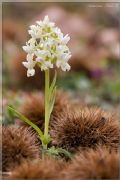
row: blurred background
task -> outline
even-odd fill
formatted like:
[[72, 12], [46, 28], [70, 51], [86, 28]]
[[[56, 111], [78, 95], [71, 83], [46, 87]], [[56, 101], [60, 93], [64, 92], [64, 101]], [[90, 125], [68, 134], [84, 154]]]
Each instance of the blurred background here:
[[[108, 111], [112, 111], [120, 117], [120, 51], [119, 21], [120, 13], [120, 8], [118, 3], [70, 3], [65, 2], [55, 3], [25, 3], [14, 2], [12, 3], [3, 3], [3, 27], [2, 31], [3, 37], [3, 109], [4, 117], [8, 117], [7, 111], [5, 107], [9, 103], [13, 103], [17, 106], [24, 98], [26, 94], [40, 90], [42, 91], [44, 87], [44, 73], [40, 72], [40, 70], [36, 69], [36, 75], [33, 77], [27, 78], [26, 73], [26, 68], [22, 65], [22, 61], [25, 61], [26, 55], [22, 49], [22, 47], [28, 39], [28, 33], [29, 25], [34, 24], [36, 20], [41, 20], [45, 15], [49, 16], [50, 20], [54, 21], [58, 27], [60, 27], [64, 34], [69, 34], [71, 38], [69, 43], [69, 47], [72, 53], [72, 58], [70, 59], [71, 71], [66, 73], [58, 71], [57, 88], [69, 92], [74, 98], [76, 102], [83, 106], [99, 106]], [[51, 72], [52, 77], [53, 72]]]

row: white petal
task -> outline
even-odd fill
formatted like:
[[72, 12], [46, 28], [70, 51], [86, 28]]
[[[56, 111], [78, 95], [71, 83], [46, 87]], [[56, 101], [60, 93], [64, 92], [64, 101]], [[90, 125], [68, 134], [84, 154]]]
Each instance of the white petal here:
[[34, 76], [35, 72], [35, 70], [33, 69], [28, 69], [27, 72], [27, 77]]
[[22, 62], [22, 63], [27, 69], [29, 66], [28, 62]]
[[68, 63], [66, 64], [67, 68], [66, 70], [69, 71], [71, 68], [69, 64]]
[[39, 58], [38, 56], [36, 59], [37, 62], [40, 62], [41, 60], [40, 56]]
[[52, 63], [48, 61], [49, 62], [46, 62], [47, 67], [49, 68], [53, 68], [53, 64]]
[[63, 71], [67, 71], [65, 70], [69, 71], [71, 67], [69, 67], [71, 66], [67, 63], [64, 64], [63, 63], [61, 67]]
[[47, 14], [44, 18], [43, 22], [48, 23], [49, 22], [49, 18]]
[[66, 62], [71, 58], [71, 54], [66, 54], [64, 57], [64, 59]]
[[65, 44], [67, 44], [69, 42], [70, 38], [68, 35], [69, 34], [65, 35], [62, 42]]
[[34, 48], [33, 50], [34, 47], [27, 45], [28, 46], [23, 46], [23, 50], [28, 53], [33, 53]]
[[36, 38], [32, 38], [27, 42], [30, 43], [32, 45], [34, 45], [36, 40], [34, 39]]
[[44, 64], [42, 64], [41, 67], [41, 71], [46, 70], [48, 69], [46, 65]]
[[26, 51], [27, 51], [27, 46], [22, 46], [23, 50]]
[[32, 61], [33, 59], [34, 54], [27, 54], [27, 59], [26, 57], [27, 61]]
[[35, 66], [36, 62], [37, 61], [29, 61], [25, 62], [22, 62], [22, 63], [26, 68], [31, 69]]
[[31, 25], [30, 27], [32, 31], [33, 30], [37, 28], [36, 27], [35, 25]]

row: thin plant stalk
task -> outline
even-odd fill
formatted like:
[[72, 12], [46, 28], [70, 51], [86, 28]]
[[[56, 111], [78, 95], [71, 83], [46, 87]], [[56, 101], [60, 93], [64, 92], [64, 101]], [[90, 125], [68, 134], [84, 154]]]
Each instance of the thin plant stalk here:
[[45, 123], [44, 134], [47, 138], [48, 135], [48, 131], [49, 121], [49, 70], [48, 68], [45, 72]]
[[[45, 72], [45, 122], [44, 131], [44, 135], [47, 139], [48, 138], [48, 134], [49, 120], [49, 79], [50, 81], [49, 74], [49, 70], [48, 68]], [[47, 150], [47, 144], [43, 144], [45, 150], [46, 148]]]

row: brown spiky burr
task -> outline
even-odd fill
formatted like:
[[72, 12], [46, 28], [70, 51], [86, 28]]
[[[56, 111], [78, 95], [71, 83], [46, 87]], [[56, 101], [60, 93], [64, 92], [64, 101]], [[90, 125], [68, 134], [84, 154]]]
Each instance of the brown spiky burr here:
[[[44, 101], [44, 95], [41, 93], [37, 93], [37, 92], [33, 94], [31, 94], [25, 98], [23, 103], [20, 108], [20, 111], [23, 115], [29, 119], [37, 125], [43, 130], [44, 126], [44, 116], [45, 112]], [[28, 126], [27, 124], [20, 120], [19, 123], [21, 125]]]
[[84, 151], [77, 154], [76, 155], [71, 163], [67, 169], [67, 170], [62, 173], [65, 180], [86, 180], [93, 179], [91, 180], [97, 179], [95, 180], [110, 179], [119, 179], [119, 167], [120, 169], [119, 162], [120, 164], [119, 157], [119, 153], [113, 150], [111, 152], [110, 150], [105, 148], [106, 147], [98, 147], [96, 150], [90, 149]]
[[[29, 119], [37, 125], [43, 130], [44, 128], [45, 108], [44, 99], [44, 95], [41, 93], [37, 93], [32, 94], [24, 100], [23, 104], [21, 106], [20, 111], [23, 115]], [[69, 109], [71, 104], [71, 101], [69, 104], [69, 96], [65, 93], [61, 91], [58, 91], [56, 95], [56, 97], [54, 106], [53, 111], [51, 115], [50, 122], [50, 128], [55, 120], [56, 122], [57, 117], [61, 114], [65, 113], [65, 111]], [[20, 120], [20, 125], [22, 125], [27, 126], [27, 124], [21, 121]]]
[[57, 91], [56, 96], [54, 107], [51, 115], [51, 126], [53, 122], [54, 124], [54, 120], [55, 122], [59, 116], [66, 113], [66, 111], [70, 110], [71, 106], [72, 108], [73, 102], [70, 97], [70, 94], [65, 92], [61, 90], [62, 91]]
[[13, 168], [17, 165], [21, 164], [23, 160], [30, 159], [35, 159], [39, 157], [40, 153], [40, 148], [37, 143], [36, 137], [35, 136], [28, 128], [24, 128], [20, 127], [18, 128], [14, 126], [10, 126], [12, 127], [3, 127], [2, 130], [2, 167], [3, 171], [6, 171]]
[[100, 144], [113, 148], [118, 148], [119, 146], [119, 141], [120, 135], [119, 131], [120, 131], [119, 121], [116, 120], [115, 117], [108, 113], [98, 108], [85, 108], [80, 110], [79, 108], [75, 109], [74, 110], [74, 107], [72, 111], [66, 111], [66, 115], [59, 116], [57, 120], [54, 123], [53, 127], [51, 131], [53, 141], [58, 145], [56, 146], [62, 147], [72, 152], [76, 152], [78, 148], [89, 148], [87, 147], [94, 148]]
[[46, 158], [42, 160], [39, 159], [35, 161], [27, 161], [21, 164], [22, 165], [14, 169], [13, 173], [12, 171], [10, 178], [9, 176], [9, 180], [22, 179], [22, 180], [27, 179], [33, 179], [46, 180], [50, 179], [48, 180], [54, 180], [58, 178], [60, 173], [66, 165], [66, 163], [61, 160], [57, 160], [50, 158], [46, 157], [48, 158]]

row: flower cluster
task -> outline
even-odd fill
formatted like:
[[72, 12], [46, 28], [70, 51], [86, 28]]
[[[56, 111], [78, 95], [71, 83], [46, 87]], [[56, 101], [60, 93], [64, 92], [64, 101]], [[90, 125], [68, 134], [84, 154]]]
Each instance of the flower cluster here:
[[67, 44], [70, 39], [70, 38], [68, 35], [68, 34], [64, 36], [60, 29], [57, 27], [54, 26], [56, 25], [52, 22], [50, 22], [48, 16], [45, 16], [44, 20], [42, 21], [37, 21], [35, 25], [30, 26], [30, 30], [28, 32], [31, 36], [30, 40], [26, 43], [26, 46], [23, 46], [24, 51], [27, 53], [27, 61], [22, 64], [28, 69], [27, 72], [27, 77], [32, 76], [35, 74], [35, 70], [34, 68], [36, 64], [40, 67], [42, 71], [51, 68], [53, 68], [53, 66], [55, 63], [57, 67], [62, 69], [64, 71], [68, 71], [70, 70], [70, 66], [68, 63], [69, 58], [70, 60], [71, 54], [71, 53], [69, 49], [66, 44]]

